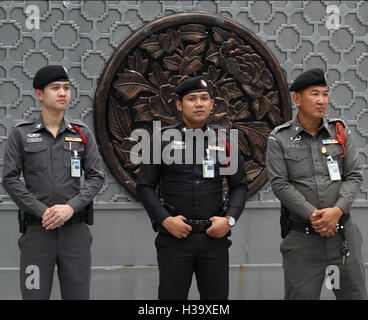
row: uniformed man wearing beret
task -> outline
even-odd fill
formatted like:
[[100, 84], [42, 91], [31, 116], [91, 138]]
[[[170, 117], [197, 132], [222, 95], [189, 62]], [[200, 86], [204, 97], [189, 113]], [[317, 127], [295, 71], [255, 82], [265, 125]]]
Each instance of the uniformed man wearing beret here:
[[[328, 87], [324, 72], [320, 69], [313, 69], [303, 73], [296, 78], [290, 89], [295, 92], [292, 97], [298, 108], [298, 113], [295, 119], [275, 128], [270, 134], [267, 151], [267, 169], [273, 192], [280, 201], [282, 208], [282, 242], [280, 248], [283, 258], [283, 262], [286, 299], [319, 299], [323, 284], [333, 290], [337, 299], [366, 299], [365, 276], [362, 252], [362, 234], [357, 225], [353, 223], [350, 213], [352, 204], [362, 182], [362, 168], [359, 162], [359, 155], [351, 132], [341, 119], [327, 119], [325, 115], [329, 102]], [[326, 272], [328, 276], [325, 281]]]
[[[91, 268], [91, 259], [90, 248], [92, 237], [89, 229], [85, 222], [92, 224], [92, 200], [103, 185], [104, 175], [102, 163], [93, 134], [85, 124], [79, 121], [70, 120], [63, 115], [70, 101], [70, 83], [68, 75], [64, 67], [60, 65], [52, 65], [41, 68], [36, 74], [33, 81], [35, 92], [43, 107], [39, 119], [23, 121], [14, 127], [10, 133], [4, 149], [3, 186], [20, 209], [19, 217], [22, 234], [18, 242], [20, 250], [20, 284], [22, 299], [49, 299], [51, 291], [55, 266], [57, 267], [62, 299], [89, 299]], [[24, 182], [19, 178], [23, 174]], [[84, 175], [84, 183], [80, 182]]]
[[[183, 300], [187, 299], [194, 272], [195, 274], [201, 299], [227, 299], [229, 290], [229, 262], [228, 249], [231, 243], [228, 238], [231, 229], [235, 224], [244, 209], [247, 184], [243, 161], [239, 154], [231, 154], [231, 159], [238, 158], [238, 168], [234, 175], [226, 175], [230, 193], [230, 198], [227, 213], [221, 214], [222, 186], [223, 177], [218, 170], [227, 165], [215, 160], [219, 153], [226, 153], [226, 148], [219, 146], [208, 139], [198, 154], [194, 154], [192, 163], [177, 163], [167, 164], [163, 161], [159, 164], [141, 164], [136, 187], [138, 195], [152, 221], [155, 231], [159, 231], [155, 241], [159, 270], [159, 286], [158, 299], [163, 300], [176, 299]], [[191, 128], [211, 133], [220, 140], [218, 127], [208, 125], [206, 121], [214, 105], [211, 87], [207, 80], [201, 76], [184, 80], [175, 88], [178, 98], [176, 102], [177, 109], [182, 113], [183, 120], [175, 126], [165, 128], [157, 134], [163, 135], [170, 129], [178, 129], [180, 140], [162, 141], [161, 151], [169, 146], [183, 156], [186, 150], [197, 150], [196, 140], [187, 141], [186, 137]], [[160, 186], [160, 197], [156, 192], [156, 185]], [[225, 133], [221, 139], [228, 139]]]

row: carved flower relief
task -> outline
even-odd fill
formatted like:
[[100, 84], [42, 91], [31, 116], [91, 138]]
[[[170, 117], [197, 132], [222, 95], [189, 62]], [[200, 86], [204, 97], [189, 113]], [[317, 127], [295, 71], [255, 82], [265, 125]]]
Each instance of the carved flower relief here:
[[274, 78], [264, 62], [254, 49], [235, 34], [217, 27], [211, 27], [195, 24], [181, 25], [177, 30], [169, 28], [165, 33], [154, 34], [139, 44], [123, 63], [121, 72], [116, 75], [113, 85], [114, 90], [110, 90], [108, 118], [111, 142], [117, 155], [125, 168], [137, 175], [139, 168], [130, 162], [130, 150], [138, 141], [131, 141], [130, 134], [134, 128], [144, 128], [152, 131], [152, 120], [160, 120], [165, 125], [171, 125], [181, 121], [181, 115], [177, 110], [175, 103], [175, 87], [186, 78], [202, 74], [208, 79], [214, 89], [215, 105], [208, 122], [219, 124], [228, 129], [239, 129], [238, 142], [244, 160], [249, 182], [253, 181], [264, 169], [267, 140], [272, 128], [282, 123], [280, 100]]

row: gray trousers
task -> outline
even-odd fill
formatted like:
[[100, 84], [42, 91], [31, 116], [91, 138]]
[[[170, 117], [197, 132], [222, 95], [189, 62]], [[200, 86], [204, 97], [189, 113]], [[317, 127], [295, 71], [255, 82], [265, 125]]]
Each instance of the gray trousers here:
[[350, 256], [346, 257], [344, 265], [340, 251], [343, 239], [340, 233], [335, 234], [333, 237], [327, 238], [316, 235], [308, 235], [298, 231], [292, 230], [285, 239], [281, 243], [280, 250], [283, 256], [284, 279], [285, 285], [285, 299], [302, 300], [316, 300], [320, 298], [322, 286], [326, 284], [325, 280], [326, 270], [331, 271], [330, 278], [335, 280], [327, 288], [332, 288], [337, 299], [348, 300], [356, 300], [367, 299], [367, 295], [365, 283], [365, 278], [364, 263], [362, 255], [362, 234], [358, 227], [350, 219], [345, 225], [345, 235], [350, 252]]
[[20, 283], [22, 298], [25, 300], [46, 300], [50, 298], [54, 272], [56, 264], [59, 278], [62, 299], [71, 300], [85, 300], [89, 299], [91, 271], [91, 258], [90, 249], [92, 238], [89, 228], [84, 222], [65, 225], [59, 228], [52, 230], [46, 230], [42, 226], [37, 224], [28, 226], [26, 232], [19, 238], [18, 243], [20, 250]]

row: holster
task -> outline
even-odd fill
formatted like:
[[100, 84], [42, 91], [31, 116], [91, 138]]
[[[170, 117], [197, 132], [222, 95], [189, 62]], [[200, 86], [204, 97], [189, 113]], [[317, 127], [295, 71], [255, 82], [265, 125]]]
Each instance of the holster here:
[[219, 216], [224, 217], [228, 214], [227, 213], [229, 205], [229, 200], [227, 198], [223, 198], [220, 204]]
[[18, 215], [19, 231], [21, 233], [25, 233], [26, 231], [27, 224], [26, 224], [24, 211], [23, 211], [20, 209], [18, 209]]
[[291, 221], [289, 216], [289, 212], [287, 208], [281, 204], [280, 224], [281, 228], [281, 235], [282, 239], [286, 238], [291, 229]]
[[87, 206], [83, 208], [80, 212], [82, 219], [82, 221], [89, 225], [93, 225], [94, 221], [94, 216], [93, 201], [91, 201]]
[[[175, 216], [176, 212], [176, 207], [162, 200], [161, 201], [162, 205], [167, 211], [171, 216]], [[153, 221], [152, 222], [154, 231], [157, 232], [168, 233], [168, 232], [160, 223], [160, 225]]]

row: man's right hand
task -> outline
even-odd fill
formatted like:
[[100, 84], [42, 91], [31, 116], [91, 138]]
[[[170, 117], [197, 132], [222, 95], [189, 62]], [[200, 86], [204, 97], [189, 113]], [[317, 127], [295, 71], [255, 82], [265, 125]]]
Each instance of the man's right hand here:
[[[334, 235], [336, 231], [336, 230], [329, 228], [326, 227], [320, 230], [316, 230], [316, 228], [314, 228], [316, 232], [320, 234], [320, 236], [325, 237], [330, 237]], [[313, 222], [315, 222], [321, 219], [323, 214], [324, 213], [317, 209], [312, 212], [312, 213], [309, 217], [310, 222], [313, 224]]]
[[175, 237], [180, 239], [181, 238], [186, 238], [192, 229], [193, 228], [183, 221], [187, 220], [184, 216], [180, 215], [179, 216], [175, 216], [175, 217], [171, 216], [167, 218], [162, 222], [162, 226], [171, 234]]

